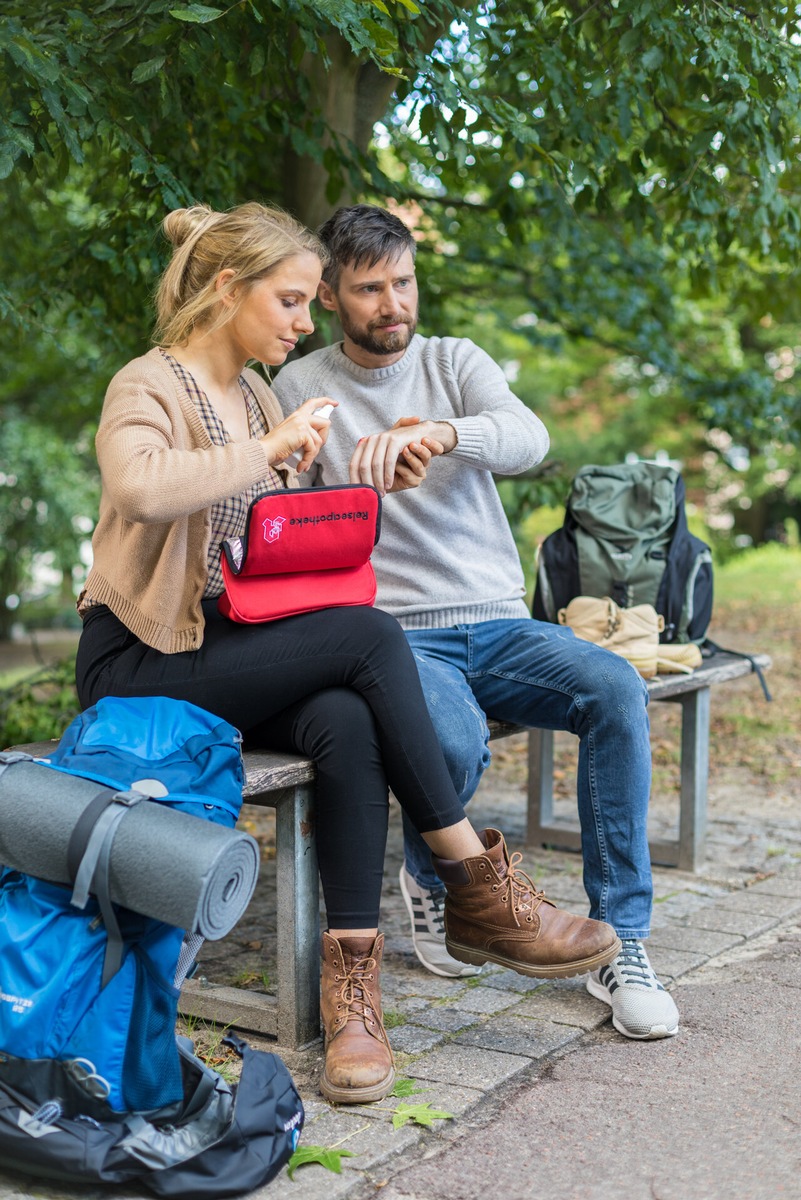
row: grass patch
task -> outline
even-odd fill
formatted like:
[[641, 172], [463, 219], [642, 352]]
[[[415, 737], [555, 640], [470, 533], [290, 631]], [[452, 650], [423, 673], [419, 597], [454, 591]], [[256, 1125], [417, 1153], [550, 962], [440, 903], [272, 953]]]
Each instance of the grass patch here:
[[744, 552], [715, 570], [716, 607], [738, 606], [745, 602], [764, 608], [782, 611], [789, 609], [797, 614], [801, 605], [801, 549], [774, 543], [769, 544]]
[[195, 1016], [189, 1015], [178, 1018], [178, 1032], [189, 1038], [193, 1043], [194, 1051], [198, 1058], [223, 1078], [229, 1084], [237, 1082], [241, 1072], [241, 1060], [233, 1048], [224, 1044], [223, 1040], [231, 1026], [218, 1027], [215, 1022], [208, 1022]]
[[249, 988], [253, 990], [262, 990], [269, 993], [271, 987], [271, 980], [268, 971], [252, 968], [243, 968], [232, 977], [230, 987]]
[[397, 1028], [407, 1023], [407, 1018], [401, 1013], [395, 1010], [385, 1010], [383, 1014], [384, 1027], [387, 1029]]

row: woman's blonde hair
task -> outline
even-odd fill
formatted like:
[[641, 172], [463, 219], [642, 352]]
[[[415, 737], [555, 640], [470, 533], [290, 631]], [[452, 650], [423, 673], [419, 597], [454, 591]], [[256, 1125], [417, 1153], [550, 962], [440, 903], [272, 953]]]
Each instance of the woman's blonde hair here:
[[[289, 258], [297, 254], [312, 253], [325, 265], [329, 256], [317, 236], [283, 210], [249, 201], [226, 212], [215, 212], [205, 204], [171, 211], [162, 223], [162, 230], [174, 247], [170, 263], [160, 279], [155, 298], [157, 319], [153, 340], [160, 345], [182, 345], [197, 328], [208, 327], [208, 332], [220, 328], [234, 316], [250, 285], [274, 272]], [[222, 289], [217, 289], [215, 282], [220, 272], [229, 269], [235, 273]], [[235, 304], [223, 306], [219, 301], [236, 287], [241, 292]]]

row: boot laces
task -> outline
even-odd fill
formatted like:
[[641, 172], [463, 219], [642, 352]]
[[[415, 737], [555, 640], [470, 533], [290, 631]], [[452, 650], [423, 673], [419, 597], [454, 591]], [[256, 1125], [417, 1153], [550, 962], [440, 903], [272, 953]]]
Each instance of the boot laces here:
[[526, 914], [525, 919], [530, 922], [542, 903], [552, 904], [543, 891], [538, 889], [527, 872], [517, 869], [523, 858], [522, 852], [513, 852], [508, 859], [507, 871], [502, 884], [501, 899], [504, 903], [510, 899], [517, 924], [519, 925], [518, 913]]
[[368, 981], [373, 981], [376, 962], [374, 957], [366, 956], [353, 962], [341, 978], [342, 983], [341, 996], [342, 1005], [347, 1011], [346, 1020], [354, 1019], [362, 1020], [371, 1025], [379, 1023], [377, 1015], [368, 986]]

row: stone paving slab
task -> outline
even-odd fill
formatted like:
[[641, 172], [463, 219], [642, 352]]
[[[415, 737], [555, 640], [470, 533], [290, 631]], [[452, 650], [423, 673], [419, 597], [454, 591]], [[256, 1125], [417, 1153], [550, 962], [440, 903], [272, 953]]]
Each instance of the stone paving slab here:
[[418, 998], [414, 997], [405, 1002], [404, 1009], [409, 1015], [408, 1019], [412, 1021], [417, 1025], [433, 1030], [438, 1030], [444, 1033], [455, 1033], [481, 1019], [481, 1015], [478, 1011], [471, 1012], [466, 1010], [460, 1003], [446, 1006], [414, 1003]]
[[378, 1169], [388, 1160], [394, 1159], [419, 1141], [419, 1133], [413, 1125], [394, 1130], [390, 1113], [384, 1113], [380, 1118], [368, 1116], [361, 1111], [343, 1118], [338, 1109], [310, 1123], [304, 1130], [303, 1144], [330, 1147], [335, 1144], [341, 1149], [350, 1151], [355, 1157], [342, 1160], [348, 1171], [339, 1176], [316, 1165], [299, 1169], [292, 1182], [284, 1172], [271, 1183], [251, 1194], [252, 1198], [271, 1200], [325, 1200], [330, 1196], [335, 1198], [346, 1195], [362, 1172]]
[[758, 894], [763, 895], [772, 895], [792, 897], [801, 897], [801, 866], [793, 870], [765, 879], [760, 880], [745, 889], [744, 895]]
[[514, 1010], [514, 1015], [574, 1027], [586, 1031], [595, 1028], [609, 1018], [609, 1008], [587, 992], [582, 977], [580, 989], [569, 991], [562, 989], [556, 990], [551, 984], [545, 984], [524, 999]]
[[517, 1003], [517, 994], [510, 995], [505, 992], [479, 985], [469, 988], [459, 999], [459, 1006], [470, 1013], [485, 1014], [497, 1013]]
[[428, 1051], [442, 1044], [446, 1038], [445, 1032], [411, 1023], [398, 1027], [392, 1028], [390, 1033], [393, 1050], [396, 1054], [401, 1053], [413, 1055]]
[[801, 912], [801, 897], [797, 898], [767, 893], [754, 893], [752, 889], [733, 892], [728, 896], [716, 900], [714, 908], [718, 911], [726, 911], [735, 912], [744, 911], [754, 914], [772, 917], [784, 921]]
[[664, 977], [676, 978], [702, 965], [708, 961], [708, 955], [700, 951], [693, 952], [652, 946], [649, 939], [647, 948], [650, 960], [655, 970], [664, 983]]
[[453, 1039], [453, 1045], [484, 1048], [495, 1052], [502, 1052], [530, 1058], [541, 1058], [558, 1048], [576, 1039], [582, 1032], [581, 1028], [516, 1014], [504, 1015], [490, 1022], [485, 1022], [465, 1030]]
[[693, 928], [675, 923], [660, 923], [654, 926], [647, 944], [649, 955], [658, 948], [686, 951], [690, 953], [698, 951], [708, 957], [718, 954], [742, 942], [743, 935], [712, 930]]
[[499, 989], [506, 992], [524, 994], [533, 991], [542, 985], [543, 981], [537, 978], [519, 975], [510, 970], [504, 969], [489, 973], [485, 967], [481, 977], [482, 986]]
[[[458, 1116], [468, 1111], [485, 1098], [486, 1093], [479, 1088], [459, 1085], [446, 1085], [435, 1081], [413, 1080], [416, 1091], [402, 1100], [407, 1104], [427, 1103], [433, 1108]], [[382, 1118], [382, 1114], [390, 1113], [401, 1103], [398, 1098], [390, 1096], [377, 1103], [361, 1107], [357, 1110], [361, 1115]], [[443, 1122], [434, 1128], [439, 1135], [452, 1127], [448, 1122]], [[418, 1133], [422, 1134], [422, 1130], [418, 1128]]]
[[483, 1047], [469, 1047], [450, 1043], [426, 1055], [422, 1055], [407, 1067], [406, 1074], [413, 1079], [428, 1080], [476, 1088], [485, 1091], [496, 1087], [530, 1067], [530, 1057], [491, 1050]]
[[757, 936], [777, 924], [777, 919], [771, 916], [765, 916], [745, 910], [728, 910], [713, 903], [691, 914], [687, 919], [687, 924], [692, 927], [717, 931], [735, 933], [748, 938]]
[[[693, 889], [683, 891], [677, 891], [662, 897], [656, 896], [653, 911], [654, 920], [679, 919], [688, 917], [709, 905], [714, 898]], [[718, 893], [721, 897], [727, 893], [721, 889]]]

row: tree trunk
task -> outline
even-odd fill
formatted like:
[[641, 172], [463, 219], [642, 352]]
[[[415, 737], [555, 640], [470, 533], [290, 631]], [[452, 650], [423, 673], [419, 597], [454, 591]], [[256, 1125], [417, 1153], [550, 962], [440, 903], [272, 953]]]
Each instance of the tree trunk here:
[[[341, 162], [343, 155], [336, 142], [344, 143], [346, 154], [349, 142], [360, 153], [367, 152], [374, 125], [385, 113], [396, 86], [396, 78], [381, 71], [370, 62], [360, 62], [339, 34], [332, 34], [325, 40], [331, 62], [328, 72], [321, 70], [319, 57], [307, 55], [299, 68], [311, 84], [311, 107], [319, 111], [328, 128], [323, 144], [323, 150], [333, 149]], [[333, 202], [326, 196], [330, 174], [323, 163], [304, 154], [298, 154], [287, 141], [284, 158], [284, 205], [311, 229], [317, 228], [339, 204], [350, 204], [356, 199], [358, 190], [350, 173], [343, 169], [341, 190]]]

